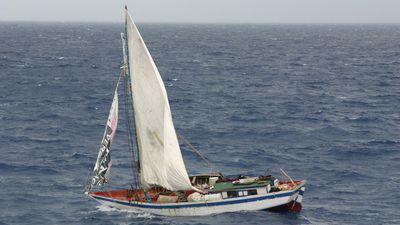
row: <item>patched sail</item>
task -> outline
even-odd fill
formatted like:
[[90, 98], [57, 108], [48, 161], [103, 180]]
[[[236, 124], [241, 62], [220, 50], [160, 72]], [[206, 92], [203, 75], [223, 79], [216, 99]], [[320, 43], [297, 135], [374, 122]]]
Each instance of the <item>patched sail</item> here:
[[115, 91], [106, 126], [101, 145], [95, 166], [93, 171], [93, 175], [91, 183], [92, 186], [97, 185], [102, 185], [107, 182], [111, 167], [112, 163], [111, 161], [110, 150], [111, 144], [113, 140], [117, 128], [118, 118], [118, 95], [117, 93], [118, 83]]
[[139, 150], [140, 170], [141, 183], [144, 188], [149, 188], [150, 186], [159, 185], [171, 190], [186, 190], [192, 188], [184, 163], [174, 127], [166, 90], [164, 84], [157, 68], [137, 28], [127, 12], [127, 37], [128, 47], [129, 69], [131, 80], [133, 106], [135, 114], [135, 122], [136, 126], [137, 142]]

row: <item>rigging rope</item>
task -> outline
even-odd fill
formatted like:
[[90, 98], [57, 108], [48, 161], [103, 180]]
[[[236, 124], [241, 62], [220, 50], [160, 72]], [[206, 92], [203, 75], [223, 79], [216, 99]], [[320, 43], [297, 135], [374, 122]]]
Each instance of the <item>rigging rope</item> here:
[[186, 145], [188, 145], [189, 149], [200, 157], [208, 166], [211, 170], [211, 172], [218, 172], [218, 170], [216, 168], [215, 164], [211, 162], [194, 147], [188, 140], [178, 133], [177, 134], [178, 138], [184, 142], [185, 142]]
[[[138, 189], [140, 186], [140, 181], [139, 177], [140, 169], [140, 162], [139, 149], [137, 140], [137, 136], [136, 129], [132, 126], [136, 126], [136, 122], [134, 118], [134, 109], [131, 82], [129, 60], [129, 53], [127, 39], [127, 35], [128, 31], [127, 28], [127, 20], [125, 20], [125, 34], [121, 33], [121, 37], [123, 49], [123, 64], [121, 72], [124, 72], [126, 85], [124, 85], [125, 89], [125, 107], [127, 123], [128, 137], [132, 159], [132, 168], [135, 185]], [[136, 145], [137, 152], [135, 152], [134, 146]], [[134, 134], [134, 140], [131, 139], [133, 138], [132, 134]], [[135, 166], [135, 161], [136, 163], [136, 169]]]
[[122, 74], [123, 72], [126, 76], [125, 81], [126, 81], [126, 85], [124, 85], [124, 90], [125, 110], [125, 114], [127, 122], [127, 134], [128, 138], [129, 148], [131, 155], [131, 164], [135, 187], [138, 188], [139, 185], [138, 172], [136, 168], [138, 168], [135, 164], [135, 162], [138, 162], [137, 157], [135, 153], [134, 144], [132, 138], [132, 125], [133, 123], [130, 111], [130, 104], [132, 100], [131, 98], [130, 91], [130, 84], [128, 75], [125, 71], [126, 67], [123, 67], [121, 71]]

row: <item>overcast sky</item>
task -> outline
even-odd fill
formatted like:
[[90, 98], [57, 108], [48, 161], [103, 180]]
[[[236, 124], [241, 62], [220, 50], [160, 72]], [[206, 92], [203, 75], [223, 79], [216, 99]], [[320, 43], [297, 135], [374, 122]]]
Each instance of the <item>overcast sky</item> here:
[[212, 23], [216, 22], [231, 23], [400, 23], [400, 0], [0, 0], [0, 21], [84, 21], [107, 22], [123, 22], [123, 6], [127, 4], [130, 12], [137, 22], [199, 22]]

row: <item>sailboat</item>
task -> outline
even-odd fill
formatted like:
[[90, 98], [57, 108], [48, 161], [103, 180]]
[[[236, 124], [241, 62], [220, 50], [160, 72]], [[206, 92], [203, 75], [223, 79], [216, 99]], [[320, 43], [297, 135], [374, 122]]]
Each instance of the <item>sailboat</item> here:
[[[85, 189], [85, 194], [105, 205], [115, 208], [168, 216], [196, 216], [248, 210], [290, 210], [299, 212], [305, 189], [305, 180], [294, 180], [282, 170], [288, 180], [279, 180], [271, 175], [249, 176], [225, 176], [221, 173], [216, 172], [192, 175], [188, 175], [182, 155], [176, 131], [173, 122], [166, 90], [159, 72], [141, 36], [126, 7], [125, 8], [125, 33], [121, 34], [123, 54], [123, 63], [120, 76], [115, 89], [113, 99], [95, 166], [89, 175]], [[118, 115], [118, 90], [121, 78], [125, 81], [124, 88], [127, 97], [125, 101], [128, 131], [128, 140], [131, 152], [134, 173], [133, 177], [134, 185], [128, 188], [115, 190], [104, 190], [104, 186], [109, 180], [112, 163], [110, 149], [117, 129]]]

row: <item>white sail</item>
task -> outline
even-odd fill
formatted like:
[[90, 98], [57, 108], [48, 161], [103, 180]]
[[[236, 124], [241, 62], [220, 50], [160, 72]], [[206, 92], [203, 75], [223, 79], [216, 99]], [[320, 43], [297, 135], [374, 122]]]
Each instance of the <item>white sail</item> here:
[[91, 185], [102, 185], [107, 182], [108, 178], [111, 168], [111, 164], [110, 148], [117, 128], [118, 118], [118, 95], [117, 91], [118, 87], [118, 83], [115, 90], [113, 100], [108, 117], [106, 126], [100, 148], [95, 166], [93, 170], [93, 175]]
[[171, 190], [186, 190], [192, 188], [184, 163], [174, 127], [166, 90], [164, 84], [157, 68], [137, 28], [129, 14], [127, 12], [127, 34], [129, 65], [131, 79], [132, 95], [134, 106], [137, 140], [139, 149], [140, 171], [141, 182], [144, 189], [154, 185], [159, 185]]

